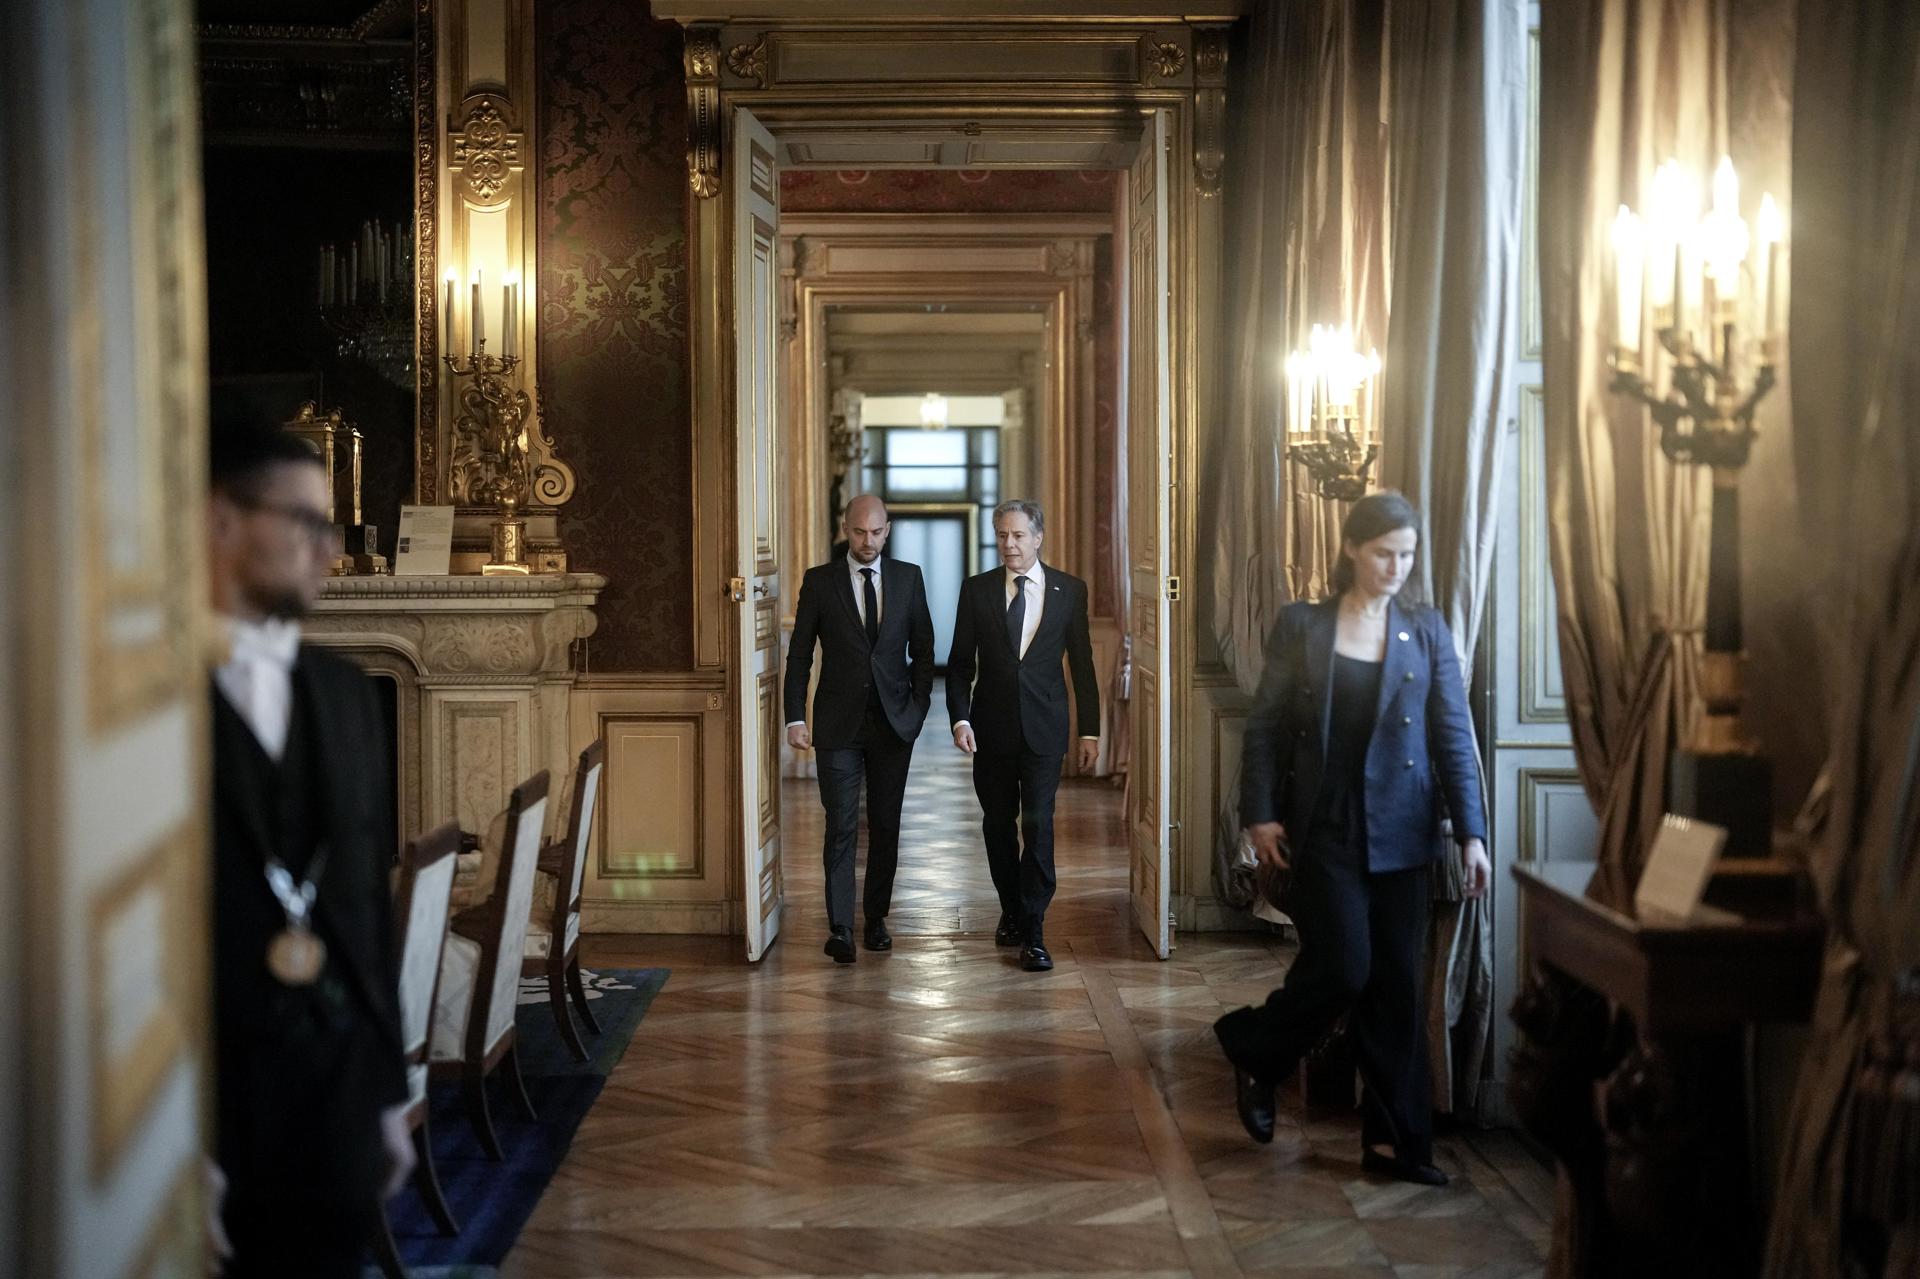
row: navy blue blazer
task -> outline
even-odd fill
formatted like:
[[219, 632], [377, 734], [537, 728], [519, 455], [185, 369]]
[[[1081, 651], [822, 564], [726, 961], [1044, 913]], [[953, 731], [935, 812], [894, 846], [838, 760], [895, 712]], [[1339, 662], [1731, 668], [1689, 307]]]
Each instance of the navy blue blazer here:
[[[1369, 869], [1379, 872], [1426, 865], [1436, 854], [1441, 795], [1452, 819], [1454, 840], [1485, 839], [1486, 828], [1476, 740], [1450, 632], [1437, 611], [1390, 602], [1377, 716], [1364, 764]], [[1283, 609], [1267, 643], [1264, 673], [1247, 723], [1242, 764], [1241, 815], [1244, 825], [1283, 822], [1292, 849], [1306, 848], [1323, 778], [1330, 722], [1338, 597], [1318, 603], [1294, 603]]]

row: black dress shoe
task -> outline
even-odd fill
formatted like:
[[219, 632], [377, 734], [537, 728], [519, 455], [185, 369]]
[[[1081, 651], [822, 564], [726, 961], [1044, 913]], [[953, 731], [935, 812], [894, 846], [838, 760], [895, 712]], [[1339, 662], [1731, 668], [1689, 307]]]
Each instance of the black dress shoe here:
[[1227, 1013], [1214, 1022], [1213, 1030], [1234, 1072], [1236, 1109], [1244, 1128], [1256, 1142], [1269, 1143], [1274, 1135], [1275, 1114], [1274, 1085], [1270, 1082], [1263, 1082], [1241, 1064], [1234, 1051], [1245, 1034], [1246, 1025], [1255, 1014], [1250, 1007]]
[[843, 926], [832, 927], [829, 938], [824, 947], [824, 952], [838, 963], [845, 964], [855, 963], [857, 956], [850, 928]]
[[1263, 1084], [1250, 1073], [1236, 1066], [1234, 1070], [1236, 1109], [1244, 1128], [1255, 1141], [1263, 1144], [1272, 1142], [1275, 1126], [1275, 1090], [1271, 1084]]
[[1042, 972], [1052, 970], [1055, 965], [1043, 943], [1034, 942], [1024, 946], [1022, 953], [1022, 967], [1029, 972]]
[[1386, 1155], [1368, 1147], [1363, 1149], [1361, 1167], [1365, 1171], [1417, 1184], [1432, 1186], [1444, 1186], [1450, 1183], [1447, 1174], [1430, 1164], [1414, 1162], [1396, 1155]]
[[995, 940], [997, 945], [1006, 946], [1020, 945], [1023, 941], [1023, 930], [1011, 914], [1003, 912], [995, 931]]
[[871, 951], [889, 951], [892, 947], [893, 941], [884, 923], [884, 919], [874, 919], [867, 922], [864, 937], [864, 946]]

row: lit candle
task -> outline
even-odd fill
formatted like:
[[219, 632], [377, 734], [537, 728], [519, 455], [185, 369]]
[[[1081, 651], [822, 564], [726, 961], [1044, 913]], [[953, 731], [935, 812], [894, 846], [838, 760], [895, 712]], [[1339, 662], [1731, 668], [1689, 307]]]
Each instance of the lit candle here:
[[510, 282], [504, 282], [501, 286], [502, 296], [502, 323], [501, 352], [504, 357], [514, 355], [515, 345], [512, 302], [512, 287]]
[[470, 323], [472, 349], [477, 352], [482, 349], [484, 342], [484, 320], [482, 300], [482, 274], [480, 269], [476, 267], [473, 274]]
[[1777, 308], [1779, 252], [1784, 235], [1784, 223], [1777, 206], [1769, 192], [1762, 197], [1757, 217], [1757, 232], [1766, 249], [1762, 294], [1764, 298], [1764, 311], [1762, 317], [1763, 336], [1770, 341], [1779, 333], [1781, 326]]
[[1738, 213], [1739, 188], [1737, 175], [1730, 158], [1723, 156], [1716, 169], [1713, 181], [1713, 209], [1705, 224], [1708, 229], [1705, 238], [1706, 266], [1713, 279], [1715, 299], [1721, 311], [1711, 319], [1717, 323], [1729, 321], [1739, 296], [1741, 268], [1747, 254], [1749, 238], [1747, 226]]
[[445, 355], [456, 356], [458, 352], [455, 342], [454, 292], [457, 278], [455, 272], [450, 269], [445, 273], [443, 313]]
[[1645, 245], [1641, 220], [1627, 205], [1621, 204], [1611, 229], [1616, 269], [1616, 342], [1621, 348], [1637, 352], [1639, 348]]

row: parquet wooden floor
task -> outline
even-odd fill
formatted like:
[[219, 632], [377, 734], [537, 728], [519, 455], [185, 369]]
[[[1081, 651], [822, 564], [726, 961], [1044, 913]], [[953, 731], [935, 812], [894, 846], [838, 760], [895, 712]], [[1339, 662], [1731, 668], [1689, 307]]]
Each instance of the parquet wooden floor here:
[[747, 966], [739, 938], [588, 937], [587, 965], [668, 965], [674, 972], [580, 1132], [502, 1272], [513, 1279], [659, 1275], [1333, 1275], [1497, 1279], [1541, 1273], [1551, 1208], [1551, 1175], [1505, 1134], [1443, 1137], [1437, 1159], [1455, 1181], [1439, 1190], [1377, 1180], [1359, 1172], [1357, 1122], [1347, 1114], [1305, 1114], [1287, 1097], [1273, 1145], [1249, 1142], [1232, 1111], [1230, 1076], [1208, 1028], [1222, 1009], [1263, 998], [1285, 970], [1290, 948], [1255, 935], [1183, 936], [1171, 961], [1159, 963], [1129, 925], [1119, 793], [1102, 782], [1063, 783], [1057, 821], [1060, 892], [1047, 923], [1056, 971], [1029, 975], [990, 936], [998, 912], [986, 872], [967, 762], [953, 750], [936, 717], [913, 764], [894, 915], [895, 950], [840, 967], [825, 957], [818, 794], [812, 781], [790, 781], [782, 798], [788, 899], [782, 939], [761, 965]]

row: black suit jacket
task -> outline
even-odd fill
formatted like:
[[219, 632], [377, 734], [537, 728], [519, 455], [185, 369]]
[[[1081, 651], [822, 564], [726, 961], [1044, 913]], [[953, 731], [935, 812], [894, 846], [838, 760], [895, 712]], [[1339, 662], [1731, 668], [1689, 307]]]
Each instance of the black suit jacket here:
[[215, 1041], [219, 1154], [235, 1195], [249, 1201], [291, 1190], [303, 1197], [351, 1199], [377, 1192], [385, 1157], [378, 1130], [378, 1112], [407, 1098], [398, 1007], [395, 925], [388, 886], [396, 841], [383, 800], [392, 783], [376, 697], [370, 680], [348, 661], [302, 646], [293, 668], [294, 694], [305, 720], [317, 832], [328, 851], [313, 914], [314, 928], [328, 949], [328, 968], [317, 986], [297, 990], [279, 984], [265, 966], [266, 950], [286, 919], [264, 876], [265, 859], [279, 845], [273, 800], [259, 784], [278, 775], [237, 710], [213, 688]]
[[851, 747], [864, 720], [870, 692], [877, 690], [888, 721], [903, 742], [915, 741], [929, 709], [934, 675], [934, 636], [921, 570], [912, 563], [884, 558], [876, 563], [881, 573], [879, 644], [869, 646], [845, 556], [809, 569], [803, 578], [785, 670], [784, 707], [787, 724], [806, 719], [805, 702], [816, 641], [822, 652], [821, 676], [813, 706], [812, 740], [816, 750]]
[[1006, 572], [1002, 566], [969, 578], [962, 586], [945, 686], [951, 722], [969, 721], [979, 750], [1064, 756], [1068, 748], [1068, 693], [1061, 659], [1071, 668], [1079, 737], [1098, 737], [1100, 729], [1100, 704], [1090, 640], [1087, 586], [1082, 580], [1044, 563], [1046, 597], [1039, 626], [1023, 660], [1006, 634]]
[[[1453, 822], [1455, 840], [1485, 838], [1486, 830], [1476, 739], [1450, 632], [1437, 610], [1390, 602], [1376, 718], [1365, 758], [1365, 805], [1368, 864], [1375, 871], [1410, 869], [1430, 862], [1442, 850], [1437, 839], [1442, 797]], [[1293, 849], [1306, 848], [1324, 777], [1331, 714], [1338, 599], [1317, 603], [1294, 603], [1282, 610], [1267, 644], [1265, 668], [1243, 738], [1241, 816], [1245, 825], [1282, 821]]]

